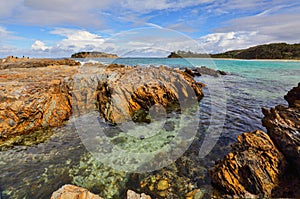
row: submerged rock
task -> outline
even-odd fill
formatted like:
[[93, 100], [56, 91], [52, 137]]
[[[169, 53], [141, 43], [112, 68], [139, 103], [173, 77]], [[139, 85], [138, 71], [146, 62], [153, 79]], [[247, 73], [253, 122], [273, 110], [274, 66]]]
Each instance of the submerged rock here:
[[51, 199], [103, 199], [101, 197], [90, 192], [86, 189], [72, 185], [65, 185], [59, 189], [52, 194]]
[[298, 87], [294, 87], [285, 97], [289, 104], [289, 107], [284, 106], [280, 105], [270, 109], [263, 109], [263, 113], [265, 116], [262, 121], [264, 126], [267, 128], [268, 133], [280, 151], [282, 151], [285, 156], [291, 164], [295, 164], [300, 174], [300, 151], [299, 153], [300, 145], [300, 87], [299, 83]]
[[134, 191], [130, 190], [127, 191], [127, 195], [126, 199], [151, 199], [151, 198], [150, 196], [143, 193], [141, 194], [135, 193]]
[[275, 146], [270, 138], [265, 132], [258, 131], [248, 133], [244, 133], [238, 136], [238, 142], [233, 145], [232, 150], [223, 160], [216, 162], [215, 166], [210, 171], [213, 185], [220, 189], [227, 194], [234, 195], [240, 197], [247, 197], [255, 195], [262, 197], [271, 197], [272, 190], [278, 185], [279, 179], [283, 173], [287, 164], [286, 160], [280, 151]]

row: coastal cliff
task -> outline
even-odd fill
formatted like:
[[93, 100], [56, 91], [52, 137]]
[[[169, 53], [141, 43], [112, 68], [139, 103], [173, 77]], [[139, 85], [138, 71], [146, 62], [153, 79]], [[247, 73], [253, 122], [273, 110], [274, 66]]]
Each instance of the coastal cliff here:
[[109, 54], [102, 52], [79, 52], [74, 54], [73, 55], [72, 53], [71, 58], [118, 58], [118, 55], [114, 54]]
[[299, 104], [300, 98], [300, 82], [298, 87], [294, 87], [285, 97], [289, 104], [289, 107], [279, 105], [274, 108], [268, 109], [263, 108], [263, 113], [265, 116], [262, 121], [263, 125], [267, 128], [267, 133], [256, 131], [239, 135], [237, 143], [232, 146], [232, 151], [221, 160], [217, 161], [214, 167], [209, 171], [212, 179], [212, 184], [219, 190], [221, 195], [231, 197], [293, 197], [299, 197], [299, 184], [300, 180], [295, 167], [299, 172], [300, 164], [299, 152], [300, 142], [300, 125], [299, 121], [300, 115], [300, 108]]

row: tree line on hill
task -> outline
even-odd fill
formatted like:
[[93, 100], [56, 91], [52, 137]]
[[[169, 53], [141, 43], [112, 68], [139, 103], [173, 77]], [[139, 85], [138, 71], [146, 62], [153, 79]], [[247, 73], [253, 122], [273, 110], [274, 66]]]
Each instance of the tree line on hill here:
[[228, 51], [223, 53], [214, 54], [196, 53], [189, 51], [188, 52], [179, 50], [180, 51], [175, 52], [171, 52], [171, 54], [167, 57], [170, 58], [181, 58], [179, 57], [188, 58], [209, 58], [207, 57], [216, 58], [222, 58], [245, 59], [300, 59], [300, 44], [272, 43], [273, 44], [268, 44], [260, 45], [252, 47], [245, 49]]

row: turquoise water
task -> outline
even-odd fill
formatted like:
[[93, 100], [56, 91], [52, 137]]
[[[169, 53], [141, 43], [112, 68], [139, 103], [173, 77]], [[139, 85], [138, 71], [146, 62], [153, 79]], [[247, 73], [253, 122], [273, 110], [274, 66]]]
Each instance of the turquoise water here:
[[[238, 134], [258, 129], [265, 130], [261, 123], [262, 114], [261, 107], [272, 107], [278, 104], [286, 104], [283, 97], [287, 92], [300, 81], [300, 62], [265, 61], [227, 60], [195, 59], [135, 58], [120, 58], [113, 59], [79, 60], [83, 62], [92, 61], [106, 63], [115, 63], [129, 65], [139, 65], [143, 67], [150, 65], [165, 65], [176, 68], [205, 66], [215, 69], [226, 71], [228, 75], [220, 77], [203, 76], [195, 77], [197, 81], [203, 82], [207, 85], [204, 89], [205, 96], [201, 101], [199, 108], [199, 116], [200, 120], [197, 134], [190, 148], [175, 162], [167, 167], [154, 172], [137, 174], [128, 173], [114, 170], [98, 161], [87, 151], [80, 138], [72, 121], [68, 122], [66, 126], [45, 132], [39, 132], [46, 138], [40, 143], [35, 143], [35, 137], [26, 141], [18, 141], [19, 144], [0, 150], [0, 198], [49, 198], [52, 192], [64, 184], [69, 183], [84, 187], [106, 198], [124, 198], [125, 192], [128, 188], [138, 191], [148, 191], [140, 188], [140, 182], [150, 183], [158, 176], [167, 177], [173, 184], [174, 198], [184, 198], [184, 191], [189, 191], [187, 187], [200, 188], [208, 199], [211, 190], [210, 181], [207, 171], [215, 162], [230, 150], [230, 145], [235, 141]], [[212, 147], [203, 158], [199, 155], [207, 137], [211, 139]], [[109, 129], [114, 133], [119, 129]], [[116, 145], [123, 143], [119, 141]]]

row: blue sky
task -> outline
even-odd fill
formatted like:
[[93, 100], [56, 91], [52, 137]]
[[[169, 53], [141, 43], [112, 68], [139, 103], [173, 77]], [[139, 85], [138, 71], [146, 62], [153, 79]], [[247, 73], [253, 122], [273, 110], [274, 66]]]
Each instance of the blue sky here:
[[164, 56], [175, 50], [189, 50], [197, 52], [213, 53], [236, 49], [244, 48], [259, 44], [276, 42], [299, 43], [300, 27], [300, 3], [293, 0], [197, 0], [179, 0], [175, 1], [161, 0], [151, 0], [147, 1], [133, 0], [120, 1], [108, 0], [53, 0], [49, 1], [37, 0], [0, 0], [0, 57], [4, 57], [9, 55], [39, 57], [67, 57], [77, 51], [103, 51], [125, 55], [133, 51], [137, 55]]

